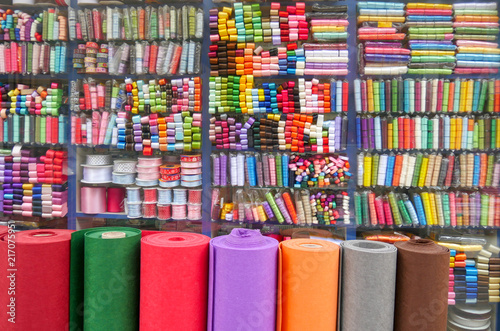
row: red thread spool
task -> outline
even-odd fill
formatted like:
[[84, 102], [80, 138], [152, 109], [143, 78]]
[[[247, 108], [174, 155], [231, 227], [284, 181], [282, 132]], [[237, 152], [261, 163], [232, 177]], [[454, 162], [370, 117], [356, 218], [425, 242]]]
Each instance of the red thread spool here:
[[107, 204], [107, 211], [111, 213], [119, 213], [124, 212], [124, 210], [125, 188], [121, 187], [110, 187], [109, 189], [108, 187]]
[[157, 202], [157, 189], [155, 188], [145, 188], [143, 189], [144, 195], [144, 202], [147, 203], [152, 203]]
[[188, 199], [189, 203], [194, 204], [198, 204], [202, 203], [202, 189], [197, 189], [195, 190], [189, 190], [188, 193]]
[[163, 220], [168, 220], [172, 218], [172, 206], [169, 204], [165, 205], [157, 205], [158, 209], [158, 219]]
[[157, 217], [156, 204], [155, 202], [151, 203], [143, 203], [143, 217], [146, 218], [155, 218]]

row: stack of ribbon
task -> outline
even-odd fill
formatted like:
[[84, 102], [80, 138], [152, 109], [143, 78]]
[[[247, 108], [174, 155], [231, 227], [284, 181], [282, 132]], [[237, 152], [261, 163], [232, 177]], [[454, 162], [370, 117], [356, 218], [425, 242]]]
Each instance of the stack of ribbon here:
[[[378, 195], [370, 191], [363, 191], [354, 193], [356, 224], [366, 226], [416, 226], [467, 227], [500, 227], [500, 196], [481, 192], [464, 192], [460, 191], [446, 192], [423, 191], [403, 193], [388, 192], [388, 194]], [[409, 195], [413, 198], [413, 202], [409, 200]]]
[[0, 74], [61, 74], [66, 72], [66, 53], [67, 47], [65, 42], [55, 44], [24, 42], [12, 42], [0, 43]]
[[[212, 117], [209, 132], [212, 143], [218, 149], [226, 149], [247, 150], [252, 147], [264, 151], [272, 151], [277, 148], [281, 151], [289, 151], [302, 153], [306, 152], [331, 153], [337, 150], [345, 150], [347, 142], [347, 117], [337, 116], [334, 120], [324, 121], [324, 115], [320, 114], [315, 116], [300, 114], [271, 114], [256, 120], [253, 116], [246, 119], [237, 119], [224, 114], [216, 117]], [[278, 131], [284, 130], [284, 134]]]
[[496, 1], [490, 3], [463, 3], [453, 4], [454, 16], [455, 37], [458, 48], [457, 59], [457, 66], [454, 73], [461, 74], [476, 74], [497, 73], [500, 66], [500, 51], [496, 42], [499, 31], [499, 19]]
[[253, 75], [243, 75], [245, 76], [210, 77], [209, 114], [232, 112], [252, 115], [263, 113], [285, 114], [290, 113], [317, 114], [315, 113], [347, 112], [348, 106], [348, 91], [349, 85], [347, 81], [335, 80], [325, 82], [317, 79], [308, 80], [302, 79], [292, 80], [279, 84], [270, 82], [261, 84], [260, 88], [255, 85]]
[[406, 9], [408, 32], [409, 45], [411, 50], [411, 62], [409, 66], [408, 74], [439, 74], [450, 75], [455, 67], [455, 52], [456, 46], [452, 44], [454, 37], [452, 5], [429, 3], [424, 4], [420, 3], [408, 3]]
[[313, 225], [335, 225], [340, 219], [345, 223], [349, 223], [349, 197], [345, 191], [333, 191], [329, 190], [323, 191], [296, 190], [292, 192], [284, 190], [266, 191], [254, 189], [238, 189], [231, 193], [215, 188], [212, 192], [212, 205], [211, 216], [214, 221], [222, 220], [231, 222], [250, 223], [267, 223]]
[[478, 277], [482, 288], [485, 293], [487, 289], [489, 303], [496, 303], [500, 302], [500, 259], [499, 257], [500, 249], [496, 246], [489, 244], [486, 249], [481, 250], [476, 258], [476, 264], [478, 268]]
[[410, 59], [410, 51], [403, 47], [403, 42], [406, 38], [406, 34], [402, 32], [404, 27], [405, 19], [404, 3], [374, 2], [358, 2], [358, 15], [357, 19], [358, 27], [358, 61], [360, 65], [360, 73], [367, 75], [401, 75], [407, 73], [408, 69], [407, 65]]
[[2, 192], [2, 210], [4, 214], [13, 215], [21, 215], [24, 217], [40, 217], [44, 218], [63, 217], [67, 214], [68, 210], [67, 203], [67, 176], [66, 172], [67, 160], [67, 153], [62, 151], [47, 150], [43, 156], [35, 157], [33, 152], [29, 150], [22, 150], [20, 145], [16, 145], [12, 150], [11, 154], [1, 157], [2, 168], [1, 172]]
[[0, 126], [0, 142], [48, 144], [64, 144], [66, 139], [66, 115], [60, 114], [61, 108], [63, 105], [63, 90], [58, 83], [52, 83], [49, 88], [41, 86], [35, 88], [22, 84], [2, 84], [0, 91], [3, 102], [2, 103]]
[[0, 35], [0, 41], [7, 41], [68, 41], [67, 22], [67, 17], [57, 8], [50, 8], [42, 12], [31, 15], [20, 10], [4, 9], [0, 9], [0, 26], [4, 33]]
[[98, 41], [126, 40], [130, 41], [143, 40], [178, 40], [201, 39], [203, 35], [203, 9], [187, 5], [177, 8], [173, 6], [164, 5], [159, 7], [149, 6], [145, 7], [115, 8], [107, 7], [101, 10], [95, 9], [86, 9], [75, 11], [70, 9], [69, 16], [71, 23], [70, 36], [71, 40]]
[[498, 155], [489, 155], [485, 153], [462, 153], [458, 155], [450, 154], [412, 154], [408, 153], [400, 154], [369, 154], [359, 153], [358, 158], [358, 186], [369, 187], [373, 186], [402, 187], [423, 187], [446, 188], [452, 187], [469, 188], [479, 188], [492, 187], [496, 188], [500, 186], [500, 159]]

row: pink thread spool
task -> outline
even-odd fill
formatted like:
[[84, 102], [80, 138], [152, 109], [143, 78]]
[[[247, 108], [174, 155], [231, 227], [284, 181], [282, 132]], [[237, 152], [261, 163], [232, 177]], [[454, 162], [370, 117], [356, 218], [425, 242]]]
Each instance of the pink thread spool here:
[[186, 204], [172, 204], [172, 219], [175, 220], [185, 220], [187, 216], [186, 213]]
[[150, 203], [143, 202], [143, 217], [146, 218], [155, 218], [157, 217], [156, 202]]
[[172, 207], [170, 204], [162, 205], [158, 204], [157, 206], [158, 210], [158, 219], [163, 220], [168, 220], [172, 218]]
[[125, 188], [121, 187], [110, 187], [109, 189], [108, 187], [107, 204], [107, 211], [111, 213], [120, 213], [124, 211], [124, 210]]
[[202, 202], [202, 189], [195, 189], [193, 190], [189, 190], [188, 193], [188, 199], [189, 203], [194, 204], [201, 204]]
[[200, 204], [188, 204], [187, 207], [187, 219], [190, 220], [200, 220], [202, 217], [202, 205]]
[[144, 195], [144, 202], [147, 203], [153, 203], [157, 202], [157, 189], [155, 188], [145, 188], [143, 189]]

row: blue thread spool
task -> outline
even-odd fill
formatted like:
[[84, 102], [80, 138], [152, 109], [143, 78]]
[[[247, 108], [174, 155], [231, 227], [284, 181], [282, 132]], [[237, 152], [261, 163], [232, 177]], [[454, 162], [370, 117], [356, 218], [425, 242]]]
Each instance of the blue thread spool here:
[[127, 205], [127, 216], [130, 218], [137, 218], [142, 217], [142, 203], [140, 202], [128, 202]]
[[140, 189], [139, 187], [127, 187], [127, 199], [129, 203], [139, 203], [143, 200], [141, 200]]
[[161, 204], [171, 204], [172, 202], [172, 189], [166, 188], [158, 188], [158, 203]]

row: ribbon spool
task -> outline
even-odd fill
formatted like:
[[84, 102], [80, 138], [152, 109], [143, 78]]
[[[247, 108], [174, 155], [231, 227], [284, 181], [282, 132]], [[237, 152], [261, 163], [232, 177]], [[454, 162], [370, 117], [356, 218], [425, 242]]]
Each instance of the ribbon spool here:
[[202, 202], [202, 189], [197, 189], [195, 190], [189, 190], [188, 193], [188, 199], [189, 203], [194, 204], [201, 204]]
[[144, 197], [144, 202], [147, 203], [153, 203], [157, 202], [157, 189], [155, 188], [145, 188], [143, 189]]
[[112, 160], [111, 155], [107, 154], [88, 154], [86, 157], [86, 165], [99, 166], [110, 165], [112, 164]]
[[153, 180], [146, 180], [137, 178], [136, 181], [136, 185], [143, 187], [149, 187], [156, 186], [158, 185], [158, 181], [157, 179]]
[[164, 188], [158, 188], [158, 203], [161, 204], [168, 204], [172, 203], [172, 189]]
[[100, 3], [96, 0], [78, 0], [78, 5], [95, 5]]
[[143, 206], [143, 217], [146, 218], [156, 218], [157, 214], [156, 209], [156, 202], [148, 203], [144, 202], [142, 208]]
[[136, 174], [134, 173], [121, 173], [113, 172], [112, 175], [112, 182], [116, 184], [127, 185], [134, 184], [135, 182]]
[[186, 204], [177, 204], [173, 203], [172, 206], [172, 219], [175, 220], [184, 220], [187, 218], [186, 209]]
[[127, 194], [127, 201], [130, 203], [134, 203], [141, 202], [141, 197], [140, 190], [142, 190], [138, 187], [128, 187], [126, 188]]
[[112, 182], [112, 173], [113, 165], [103, 165], [99, 166], [95, 165], [89, 165], [83, 164], [85, 165], [81, 165], [83, 168], [83, 178], [81, 181], [82, 183], [93, 184], [101, 184], [108, 183]]
[[89, 214], [98, 214], [107, 212], [107, 191], [106, 187], [82, 187], [80, 193], [80, 208], [82, 213]]
[[121, 173], [136, 173], [136, 169], [137, 161], [135, 160], [115, 160], [114, 163], [114, 172]]
[[108, 187], [107, 202], [107, 211], [111, 213], [120, 213], [124, 211], [124, 209], [125, 189], [120, 187], [110, 187], [109, 189]]
[[127, 210], [126, 210], [128, 219], [129, 218], [138, 218], [142, 217], [142, 212], [141, 207], [142, 209], [142, 203], [140, 202], [127, 202]]
[[179, 204], [186, 204], [187, 202], [187, 190], [185, 189], [173, 189], [173, 202]]
[[168, 220], [172, 218], [172, 206], [169, 204], [157, 204], [158, 214], [157, 218], [160, 220]]
[[161, 166], [163, 162], [161, 157], [139, 157], [138, 160], [138, 166]]
[[202, 205], [200, 204], [188, 204], [187, 207], [187, 219], [190, 220], [201, 220], [202, 216]]

